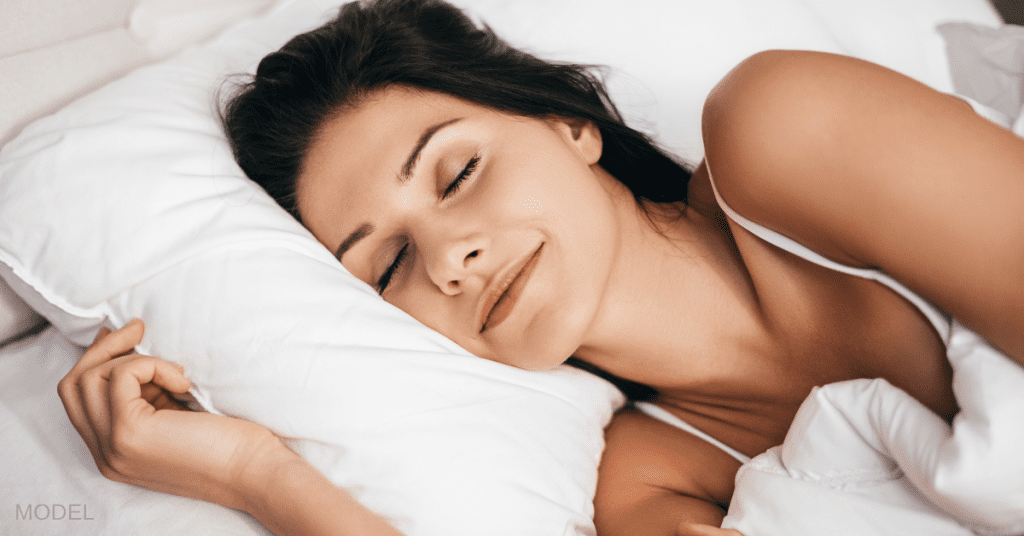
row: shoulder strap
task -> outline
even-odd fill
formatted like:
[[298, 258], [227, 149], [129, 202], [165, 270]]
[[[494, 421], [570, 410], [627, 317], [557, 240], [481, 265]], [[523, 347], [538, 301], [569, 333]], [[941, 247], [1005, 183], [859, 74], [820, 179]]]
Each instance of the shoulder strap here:
[[714, 445], [736, 459], [742, 464], [749, 462], [751, 458], [732, 448], [676, 416], [670, 412], [650, 402], [636, 402], [635, 407], [644, 413], [656, 419], [686, 431]]
[[716, 188], [713, 178], [709, 171], [709, 179], [713, 192], [722, 210], [736, 223], [761, 239], [806, 260], [833, 270], [878, 282], [887, 286], [915, 305], [932, 324], [944, 344], [948, 346], [950, 334], [950, 318], [936, 307], [897, 281], [878, 270], [852, 267], [837, 262], [827, 258], [791, 239], [781, 234], [766, 228], [743, 217], [726, 204]]

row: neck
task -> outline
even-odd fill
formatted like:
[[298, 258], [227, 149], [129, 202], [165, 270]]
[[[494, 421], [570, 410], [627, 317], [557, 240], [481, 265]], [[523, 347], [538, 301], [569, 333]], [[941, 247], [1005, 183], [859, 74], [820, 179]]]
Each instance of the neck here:
[[660, 388], [680, 386], [694, 379], [693, 374], [705, 360], [711, 373], [727, 375], [729, 368], [720, 364], [723, 348], [748, 348], [763, 344], [763, 323], [750, 277], [726, 227], [690, 207], [679, 210], [664, 206], [655, 206], [646, 213], [637, 205], [629, 191], [612, 177], [608, 176], [620, 221], [620, 230], [618, 254], [598, 312], [575, 356], [616, 375]]

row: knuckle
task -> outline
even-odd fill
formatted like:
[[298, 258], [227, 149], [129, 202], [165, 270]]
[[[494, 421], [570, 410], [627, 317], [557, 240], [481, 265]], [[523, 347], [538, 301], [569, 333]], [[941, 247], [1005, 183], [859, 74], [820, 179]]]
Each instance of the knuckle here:
[[84, 372], [75, 380], [75, 386], [80, 390], [86, 390], [100, 382], [102, 382], [101, 372], [96, 368]]
[[72, 393], [69, 391], [70, 387], [70, 381], [68, 376], [66, 376], [58, 382], [57, 387], [57, 392], [59, 397], [63, 400], [68, 400]]
[[126, 479], [115, 469], [104, 463], [97, 461], [97, 466], [100, 472], [103, 476], [109, 480], [122, 482]]

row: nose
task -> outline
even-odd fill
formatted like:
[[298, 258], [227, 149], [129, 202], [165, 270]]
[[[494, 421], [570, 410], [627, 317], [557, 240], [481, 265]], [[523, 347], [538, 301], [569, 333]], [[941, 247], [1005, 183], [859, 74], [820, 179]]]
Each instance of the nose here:
[[426, 266], [430, 279], [444, 293], [451, 296], [457, 295], [462, 293], [468, 280], [474, 276], [478, 275], [489, 247], [486, 237], [480, 234], [474, 234], [453, 239], [439, 239], [434, 255], [429, 255], [426, 260]]

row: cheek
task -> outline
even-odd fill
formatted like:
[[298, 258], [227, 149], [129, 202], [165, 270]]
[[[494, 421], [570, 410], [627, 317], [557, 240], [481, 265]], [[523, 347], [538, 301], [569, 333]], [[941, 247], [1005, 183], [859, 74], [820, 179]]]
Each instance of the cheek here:
[[468, 327], [470, 322], [467, 310], [472, 308], [433, 291], [431, 284], [420, 272], [402, 288], [387, 297], [387, 301], [411, 316], [427, 327], [439, 333], [475, 355], [486, 359], [506, 363], [502, 357], [505, 353], [504, 345], [497, 345], [478, 336]]
[[533, 291], [537, 300], [535, 314], [527, 326], [522, 326], [515, 334], [503, 333], [503, 337], [487, 340], [488, 349], [495, 355], [488, 357], [503, 363], [530, 370], [550, 369], [562, 363], [579, 348], [597, 313], [608, 284], [617, 249], [618, 225], [613, 201], [588, 168], [564, 170], [555, 176], [536, 175], [504, 193], [516, 201], [506, 205], [515, 208], [514, 221], [502, 222], [505, 229], [523, 229], [526, 234], [539, 233], [546, 244], [547, 252], [542, 277], [535, 281]]
[[397, 289], [393, 292], [386, 294], [385, 298], [388, 303], [397, 307], [429, 328], [457, 342], [457, 334], [453, 332], [452, 327], [453, 323], [446, 310], [444, 302], [426, 292], [422, 282], [418, 276], [411, 280], [404, 281], [402, 287]]
[[528, 216], [540, 216], [544, 211], [544, 205], [538, 198], [528, 194], [521, 202], [521, 211]]

